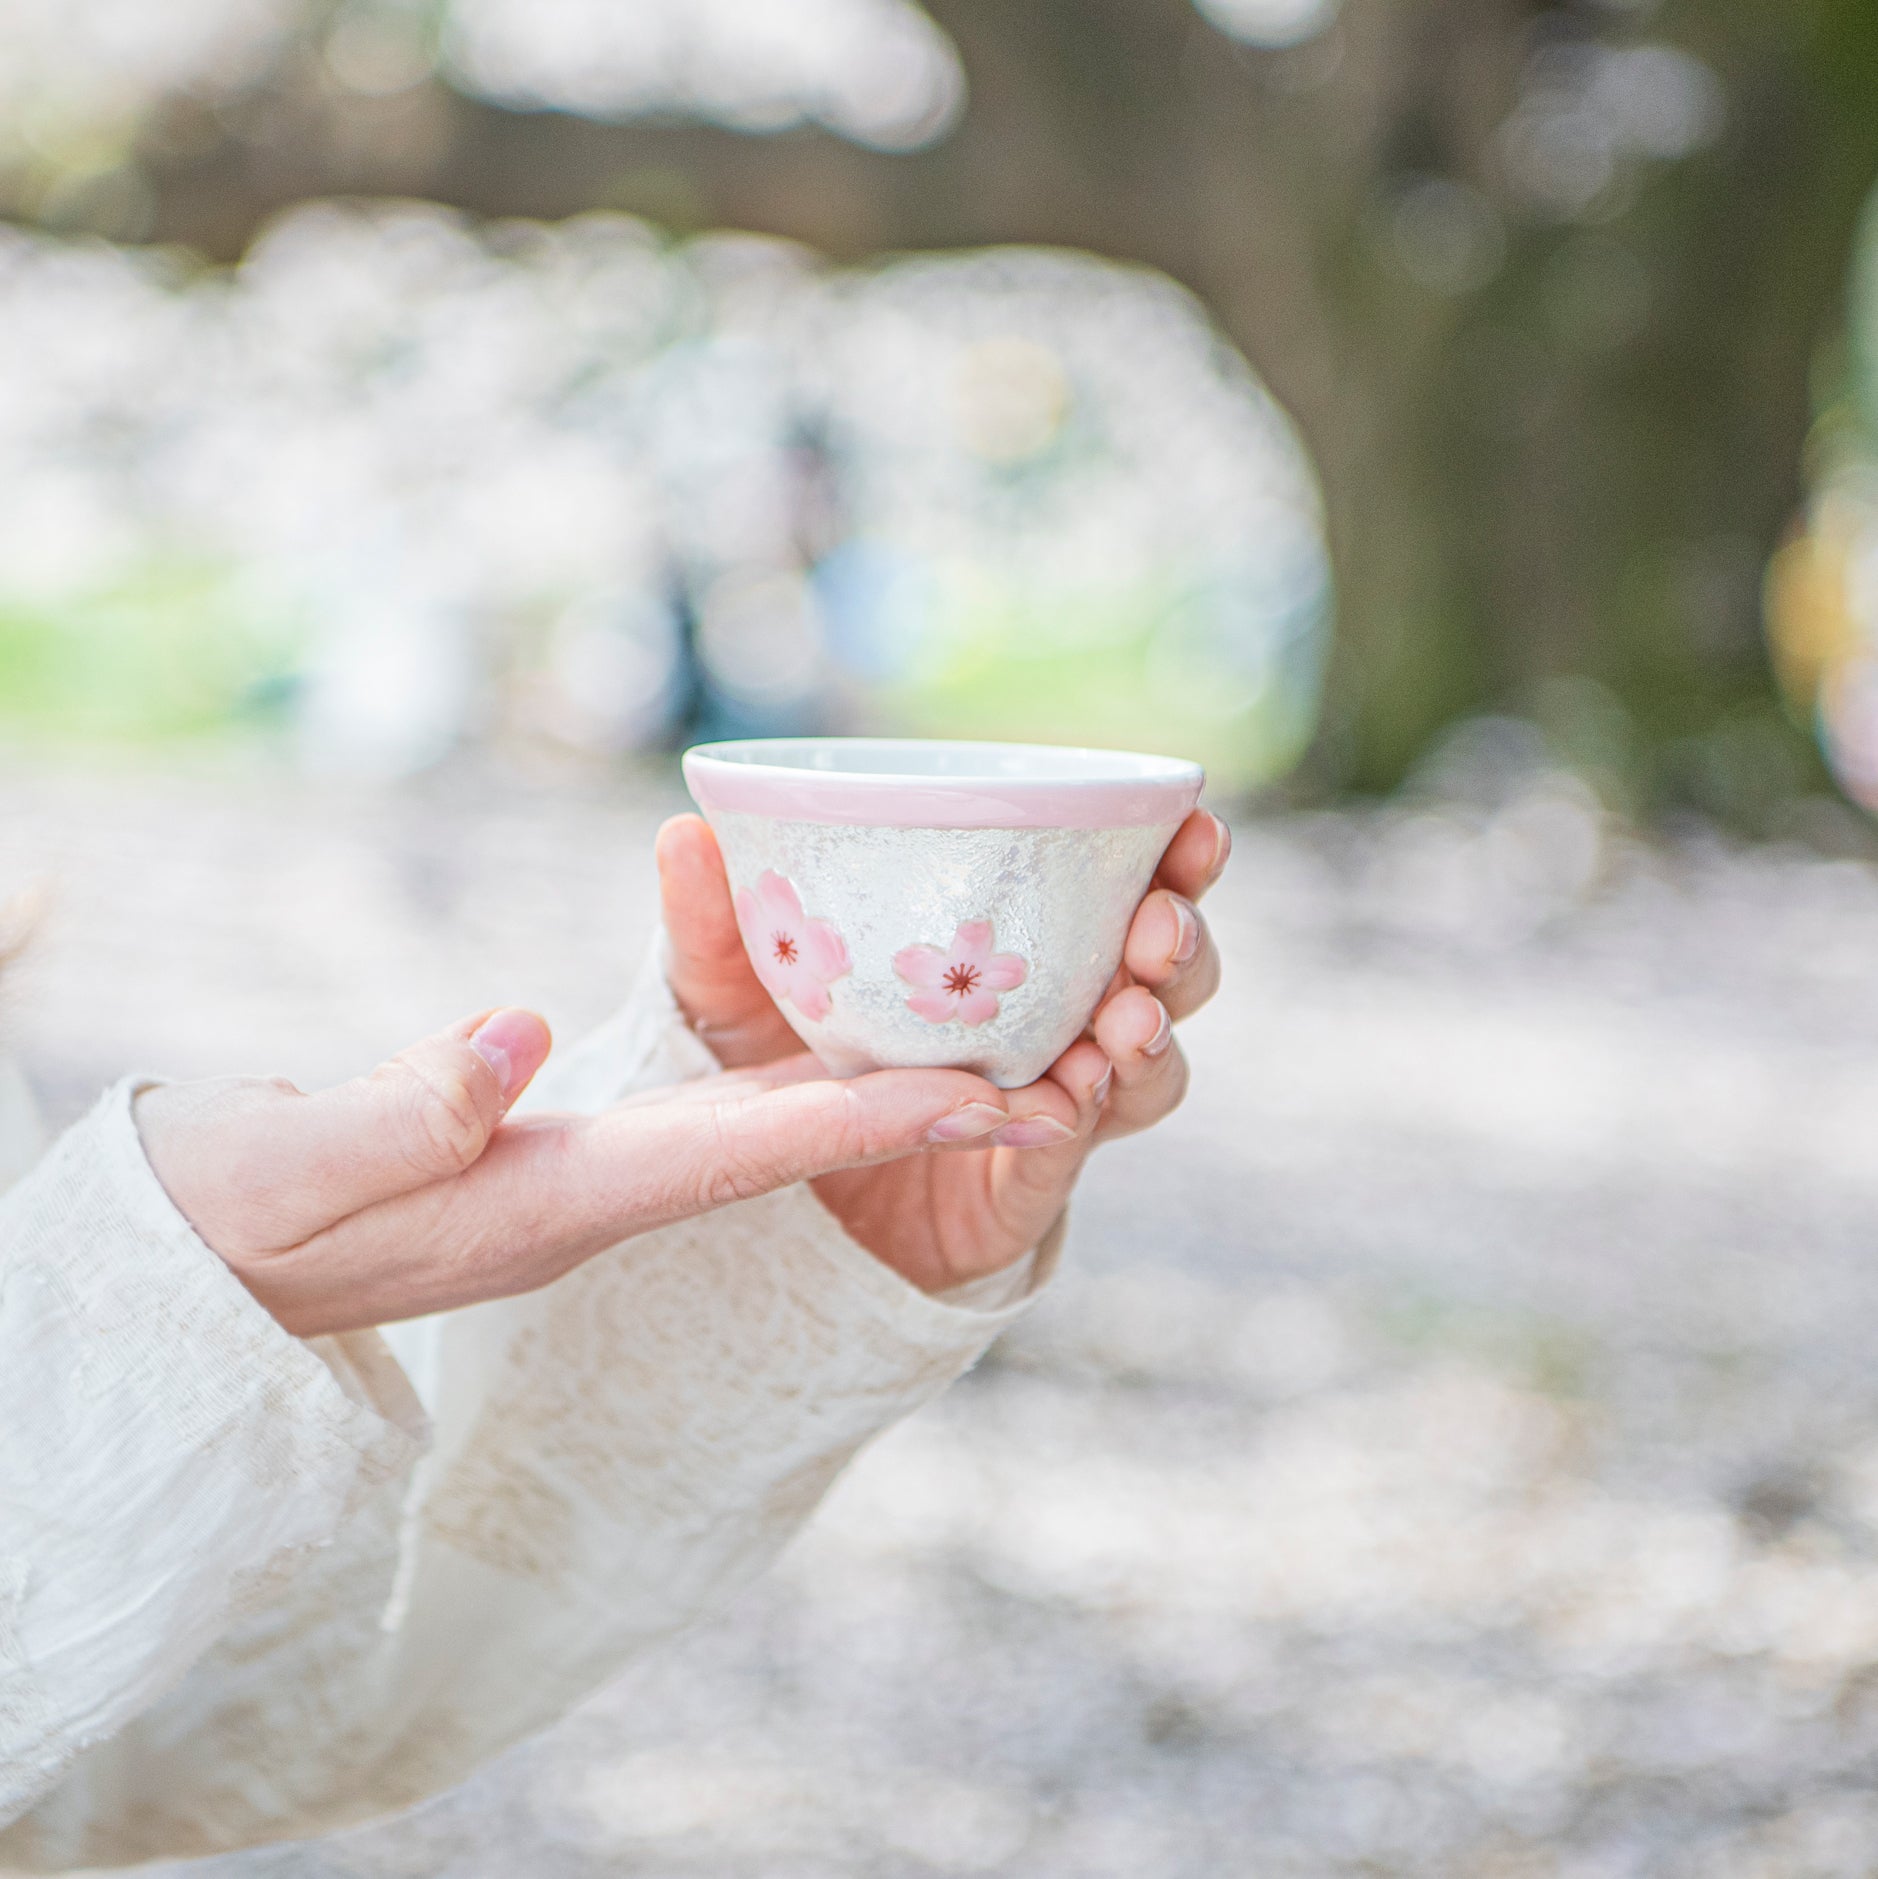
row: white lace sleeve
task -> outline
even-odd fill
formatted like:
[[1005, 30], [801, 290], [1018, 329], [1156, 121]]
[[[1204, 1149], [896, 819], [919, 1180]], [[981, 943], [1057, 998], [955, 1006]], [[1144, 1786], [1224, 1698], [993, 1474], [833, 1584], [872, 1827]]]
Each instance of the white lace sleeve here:
[[354, 1504], [414, 1460], [420, 1416], [398, 1378], [372, 1363], [371, 1340], [324, 1341], [325, 1353], [285, 1335], [179, 1216], [146, 1165], [130, 1112], [135, 1085], [121, 1084], [0, 1202], [0, 1823], [35, 1801], [84, 1747], [116, 1733], [173, 1687], [225, 1632], [245, 1593], [299, 1552], [328, 1542]]
[[[162, 1703], [114, 1740], [88, 1752], [54, 1793], [0, 1838], [0, 1869], [65, 1870], [307, 1836], [416, 1802], [461, 1779], [499, 1749], [552, 1721], [649, 1647], [716, 1606], [771, 1561], [859, 1446], [965, 1371], [1048, 1275], [1056, 1236], [992, 1297], [927, 1298], [850, 1240], [806, 1189], [792, 1189], [635, 1239], [543, 1290], [391, 1332], [433, 1415], [433, 1446], [406, 1486], [389, 1485], [359, 1507], [335, 1544], [304, 1562]], [[716, 1069], [651, 969], [627, 1008], [544, 1082], [538, 1101], [586, 1108]]]

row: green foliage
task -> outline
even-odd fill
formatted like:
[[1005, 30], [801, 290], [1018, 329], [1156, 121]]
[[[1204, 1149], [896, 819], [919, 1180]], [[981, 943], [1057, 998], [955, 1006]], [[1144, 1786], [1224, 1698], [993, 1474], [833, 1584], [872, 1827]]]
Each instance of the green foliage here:
[[147, 740], [197, 735], [274, 717], [292, 690], [296, 634], [245, 593], [223, 568], [180, 559], [145, 564], [110, 582], [54, 602], [0, 595], [0, 720], [19, 733], [88, 740]]

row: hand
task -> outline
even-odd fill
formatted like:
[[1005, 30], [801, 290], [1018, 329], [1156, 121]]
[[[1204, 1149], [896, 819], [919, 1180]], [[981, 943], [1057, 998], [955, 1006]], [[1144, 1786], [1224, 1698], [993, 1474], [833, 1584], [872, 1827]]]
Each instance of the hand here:
[[364, 1327], [530, 1290], [631, 1235], [802, 1180], [992, 1130], [1006, 1122], [1005, 1096], [984, 1080], [952, 1071], [896, 1071], [835, 1083], [805, 1053], [634, 1099], [594, 1117], [542, 1115], [503, 1120], [551, 1050], [548, 1027], [537, 1015], [511, 1008], [471, 1019], [406, 1051], [366, 1077], [311, 1096], [278, 1079], [229, 1079], [153, 1088], [137, 1101], [137, 1125], [156, 1177], [199, 1234], [291, 1334], [309, 1336]]
[[[936, 1292], [1004, 1268], [1037, 1245], [1061, 1212], [1092, 1144], [1154, 1125], [1179, 1104], [1189, 1075], [1171, 1025], [1210, 999], [1220, 979], [1218, 954], [1195, 904], [1222, 872], [1230, 850], [1229, 832], [1218, 818], [1197, 809], [1174, 835], [1126, 939], [1123, 962], [1088, 1030], [1037, 1083], [1006, 1096], [1010, 1121], [979, 1138], [972, 1153], [925, 1152], [816, 1177], [814, 1190], [854, 1239], [918, 1287]], [[798, 1054], [801, 1044], [750, 968], [736, 924], [722, 857], [707, 823], [682, 815], [663, 826], [657, 848], [673, 993], [698, 1034], [727, 1066], [760, 1066]]]

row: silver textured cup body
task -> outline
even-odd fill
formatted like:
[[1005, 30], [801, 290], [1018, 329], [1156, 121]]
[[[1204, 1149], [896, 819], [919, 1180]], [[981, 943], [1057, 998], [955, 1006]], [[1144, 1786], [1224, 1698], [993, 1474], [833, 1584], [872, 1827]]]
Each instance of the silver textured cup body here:
[[1012, 1089], [1036, 1080], [1084, 1029], [1117, 968], [1131, 919], [1179, 822], [1118, 828], [913, 828], [870, 826], [707, 811], [723, 851], [746, 948], [788, 1021], [832, 1075], [847, 1076], [886, 1067], [957, 1067]]

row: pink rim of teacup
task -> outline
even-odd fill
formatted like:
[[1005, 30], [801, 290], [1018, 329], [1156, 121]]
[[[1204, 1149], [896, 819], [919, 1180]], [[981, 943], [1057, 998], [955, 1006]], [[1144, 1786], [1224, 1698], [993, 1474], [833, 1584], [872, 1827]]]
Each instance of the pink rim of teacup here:
[[1205, 774], [1196, 763], [1150, 755], [1071, 747], [940, 740], [826, 737], [740, 740], [695, 746], [683, 758], [684, 779], [703, 810], [809, 822], [908, 828], [1117, 828], [1179, 823], [1197, 805]]

